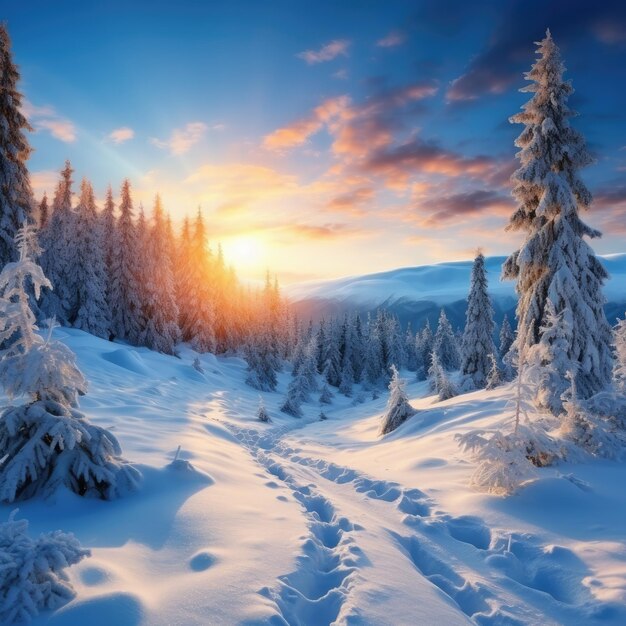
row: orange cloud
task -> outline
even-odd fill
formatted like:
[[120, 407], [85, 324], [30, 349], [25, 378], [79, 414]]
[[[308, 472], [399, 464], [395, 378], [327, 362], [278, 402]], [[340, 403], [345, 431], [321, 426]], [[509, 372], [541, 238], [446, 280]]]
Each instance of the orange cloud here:
[[37, 106], [26, 100], [25, 100], [22, 107], [22, 111], [33, 127], [37, 130], [42, 130], [47, 131], [55, 138], [67, 143], [71, 143], [75, 141], [77, 137], [77, 133], [75, 125], [69, 120], [59, 115], [52, 106]]

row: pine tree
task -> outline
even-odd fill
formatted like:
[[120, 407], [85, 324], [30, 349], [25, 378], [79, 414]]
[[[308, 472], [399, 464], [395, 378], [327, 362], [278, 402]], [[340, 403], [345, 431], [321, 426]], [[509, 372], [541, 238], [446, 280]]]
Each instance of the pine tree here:
[[[190, 274], [188, 281], [191, 292], [191, 308], [187, 313], [188, 334], [193, 348], [199, 352], [215, 352], [216, 344], [214, 328], [215, 318], [211, 289], [211, 260], [203, 217], [199, 208], [197, 215], [191, 240], [191, 262], [189, 266]], [[265, 328], [266, 341], [269, 341], [269, 349], [273, 352], [271, 329]]]
[[498, 354], [501, 360], [504, 360], [514, 342], [515, 337], [507, 316], [505, 315], [502, 322], [499, 335], [499, 343]]
[[110, 300], [112, 315], [112, 333], [117, 339], [125, 340], [134, 345], [139, 345], [142, 327], [141, 320], [142, 313], [136, 260], [138, 251], [138, 245], [136, 229], [133, 220], [133, 210], [130, 189], [130, 182], [126, 179], [122, 185], [119, 209], [120, 213], [116, 228], [115, 246], [112, 252], [110, 271]]
[[445, 370], [449, 371], [458, 369], [460, 365], [460, 357], [457, 342], [453, 330], [443, 308], [441, 310], [439, 320], [433, 343], [433, 353], [437, 354], [439, 365]]
[[147, 229], [144, 244], [144, 260], [142, 293], [143, 317], [145, 321], [145, 326], [141, 336], [141, 343], [154, 350], [168, 354], [174, 354], [176, 345], [181, 339], [180, 331], [178, 325], [178, 309], [175, 299], [175, 288], [164, 214], [159, 195], [156, 195], [151, 228]]
[[59, 180], [53, 201], [53, 211], [47, 226], [39, 235], [43, 249], [41, 260], [42, 267], [53, 286], [53, 291], [45, 291], [41, 307], [42, 313], [49, 318], [56, 318], [60, 323], [67, 325], [74, 319], [78, 308], [78, 297], [76, 279], [76, 268], [73, 256], [76, 245], [77, 233], [77, 217], [72, 205], [72, 178], [73, 170], [69, 161], [66, 161]]
[[319, 401], [320, 405], [327, 404], [325, 405], [332, 404], [333, 395], [326, 383], [324, 383], [319, 397]]
[[47, 194], [48, 193], [44, 192], [42, 199], [39, 205], [39, 219], [38, 223], [40, 229], [45, 229], [48, 223], [49, 217], [49, 211]]
[[462, 357], [461, 370], [463, 374], [471, 378], [474, 386], [479, 389], [485, 386], [491, 367], [491, 355], [495, 353], [495, 348], [493, 340], [494, 325], [493, 318], [493, 310], [489, 296], [486, 273], [483, 254], [479, 253], [475, 258], [472, 270], [470, 292], [468, 298], [465, 329], [462, 340]]
[[544, 326], [540, 329], [541, 335], [538, 343], [528, 349], [527, 360], [534, 370], [533, 376], [536, 387], [536, 397], [535, 401], [537, 408], [546, 409], [556, 415], [562, 414], [563, 408], [563, 395], [569, 387], [568, 378], [571, 371], [572, 363], [568, 354], [569, 347], [572, 343], [572, 312], [567, 309], [558, 313], [552, 301], [548, 298], [545, 304]]
[[431, 363], [428, 373], [429, 378], [432, 389], [436, 392], [440, 401], [443, 401], [449, 399], [458, 395], [458, 391], [456, 387], [449, 378], [444, 367], [441, 364], [437, 352], [433, 351], [430, 361]]
[[[106, 274], [106, 299], [109, 318], [112, 320], [113, 302], [113, 285], [112, 281], [113, 273], [112, 269], [115, 252], [117, 248], [117, 239], [118, 235], [113, 194], [110, 184], [107, 189], [104, 207], [100, 215], [103, 251], [103, 256]], [[111, 334], [112, 322], [108, 337], [111, 338]]]
[[36, 333], [37, 328], [25, 289], [26, 283], [32, 284], [35, 297], [39, 297], [42, 288], [51, 286], [40, 267], [33, 260], [38, 251], [33, 227], [24, 227], [15, 238], [21, 255], [19, 261], [7, 264], [0, 274], [0, 340], [11, 344], [0, 356], [0, 379], [9, 397], [27, 396], [26, 404], [7, 407], [0, 417], [0, 501], [11, 502], [41, 494], [50, 494], [63, 484], [77, 494], [109, 499], [135, 487], [140, 473], [120, 458], [121, 450], [116, 438], [107, 430], [89, 423], [77, 408], [77, 396], [86, 390], [86, 381], [76, 366], [74, 354], [63, 344], [52, 339], [51, 332], [46, 341]]
[[14, 241], [18, 229], [25, 223], [32, 221], [32, 209], [33, 199], [26, 162], [31, 152], [26, 133], [32, 129], [22, 112], [23, 98], [17, 87], [20, 78], [18, 70], [12, 59], [11, 44], [6, 25], [0, 22], [0, 201], [0, 269], [8, 262], [17, 261], [18, 253]]
[[490, 369], [486, 381], [486, 389], [493, 389], [499, 386], [504, 383], [504, 378], [497, 359], [495, 354], [493, 352], [489, 355], [490, 359]]
[[416, 347], [416, 336], [412, 333], [410, 321], [406, 330], [404, 341], [404, 349], [406, 357], [406, 366], [409, 371], [416, 371], [417, 364]]
[[262, 398], [260, 397], [256, 415], [258, 420], [265, 423], [269, 423], [271, 421]]
[[276, 390], [278, 365], [276, 357], [272, 351], [269, 337], [266, 331], [261, 330], [251, 341], [246, 348], [247, 374], [245, 383], [256, 389], [263, 391], [272, 391]]
[[388, 387], [390, 394], [388, 399], [387, 406], [382, 421], [381, 434], [386, 434], [396, 429], [410, 417], [414, 415], [417, 411], [410, 405], [405, 389], [405, 381], [400, 378], [396, 367], [392, 364], [391, 369], [391, 380]]
[[75, 327], [102, 338], [108, 338], [110, 330], [111, 321], [106, 298], [107, 276], [104, 258], [103, 240], [100, 221], [96, 208], [92, 185], [84, 178], [81, 185], [81, 194], [78, 207], [75, 263], [77, 298], [77, 311], [75, 319], [70, 320]]
[[615, 328], [614, 333], [614, 344], [616, 360], [615, 359], [614, 376], [615, 383], [619, 391], [623, 393], [626, 392], [626, 319], [621, 319]]
[[520, 167], [513, 176], [514, 186], [513, 193], [519, 204], [510, 221], [508, 229], [525, 231], [526, 237], [521, 249], [510, 256], [503, 266], [503, 278], [517, 279], [518, 303], [518, 336], [524, 338], [527, 346], [537, 345], [546, 326], [546, 302], [550, 299], [557, 315], [569, 310], [571, 316], [571, 327], [566, 354], [570, 370], [576, 372], [576, 388], [581, 398], [588, 398], [606, 387], [611, 379], [611, 333], [603, 309], [602, 284], [608, 275], [584, 239], [597, 237], [601, 234], [580, 220], [579, 210], [589, 208], [592, 196], [578, 175], [578, 170], [593, 162], [581, 135], [569, 126], [569, 118], [576, 114], [568, 107], [567, 101], [573, 90], [570, 82], [563, 79], [564, 68], [559, 51], [548, 30], [545, 38], [538, 45], [538, 58], [525, 79], [533, 82], [522, 90], [534, 94], [519, 113], [511, 118], [511, 122], [524, 124], [525, 128], [516, 142]]

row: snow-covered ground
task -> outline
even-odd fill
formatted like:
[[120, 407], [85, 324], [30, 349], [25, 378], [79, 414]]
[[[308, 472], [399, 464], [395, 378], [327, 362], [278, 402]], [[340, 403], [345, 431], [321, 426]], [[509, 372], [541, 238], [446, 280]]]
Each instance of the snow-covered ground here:
[[[406, 388], [418, 413], [391, 435], [381, 438], [378, 433], [387, 395], [351, 407], [351, 401], [338, 395], [325, 411], [329, 420], [319, 421], [319, 406], [305, 405], [305, 418], [297, 419], [278, 413], [282, 393], [261, 393], [273, 423], [263, 425], [255, 417], [259, 394], [244, 385], [245, 364], [241, 359], [200, 356], [204, 374], [191, 367], [196, 354], [185, 350], [179, 359], [100, 340], [77, 330], [54, 331], [75, 353], [91, 388], [80, 404], [90, 420], [114, 430], [127, 458], [138, 463], [144, 476], [141, 491], [114, 502], [88, 500], [63, 492], [53, 501], [22, 502], [18, 516], [29, 518], [31, 534], [59, 528], [74, 533], [93, 555], [68, 571], [78, 597], [55, 613], [42, 615], [34, 624], [67, 625], [281, 624], [300, 625], [346, 624], [389, 625], [440, 624], [626, 624], [626, 465], [607, 461], [544, 469], [516, 496], [503, 498], [476, 493], [467, 486], [473, 464], [455, 443], [454, 434], [511, 418], [505, 406], [510, 388], [469, 394], [436, 404], [423, 383], [412, 383]], [[173, 461], [178, 447], [193, 467]], [[289, 374], [280, 377], [279, 391], [284, 392]], [[14, 506], [3, 506], [0, 513], [5, 520]]]

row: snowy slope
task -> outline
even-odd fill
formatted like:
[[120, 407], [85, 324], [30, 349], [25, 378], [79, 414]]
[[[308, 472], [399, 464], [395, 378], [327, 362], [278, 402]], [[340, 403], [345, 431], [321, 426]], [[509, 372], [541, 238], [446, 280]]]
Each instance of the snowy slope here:
[[[239, 359], [201, 356], [204, 374], [190, 367], [195, 354], [188, 350], [178, 359], [99, 340], [76, 330], [55, 331], [75, 352], [92, 388], [80, 403], [91, 420], [114, 429], [128, 458], [139, 463], [145, 477], [140, 492], [114, 502], [89, 501], [63, 492], [52, 502], [31, 501], [20, 505], [20, 515], [30, 519], [32, 533], [59, 528], [74, 532], [94, 555], [69, 570], [78, 597], [56, 613], [41, 616], [35, 623], [61, 625], [270, 624], [311, 625], [516, 624], [626, 624], [626, 530], [625, 465], [607, 462], [539, 470], [536, 481], [514, 497], [503, 499], [473, 492], [467, 486], [472, 466], [453, 440], [457, 432], [510, 419], [505, 405], [511, 389], [477, 392], [434, 405], [423, 383], [411, 383], [407, 390], [419, 412], [395, 432], [381, 439], [378, 434], [385, 396], [352, 407], [350, 399], [335, 397], [325, 422], [318, 421], [319, 406], [307, 405], [302, 420], [279, 414], [280, 394], [262, 393], [273, 423], [261, 425], [254, 416], [259, 394], [244, 385], [244, 363]], [[178, 446], [195, 469], [168, 467]], [[281, 374], [280, 391], [284, 392], [289, 375]], [[6, 519], [12, 507], [2, 506], [0, 513]]]
[[[306, 282], [290, 286], [286, 293], [301, 311], [312, 311], [315, 317], [335, 312], [356, 309], [363, 312], [371, 311], [383, 305], [401, 314], [408, 308], [418, 315], [427, 309], [425, 303], [431, 304], [433, 310], [464, 300], [468, 292], [472, 261], [459, 261], [405, 268], [361, 276], [355, 276], [332, 280]], [[487, 257], [486, 261], [489, 283], [489, 290], [497, 309], [506, 310], [514, 306], [515, 299], [514, 282], [500, 280], [501, 267], [506, 257]], [[605, 256], [601, 258], [611, 277], [604, 290], [609, 303], [626, 303], [626, 253]], [[409, 305], [423, 302], [423, 307]]]

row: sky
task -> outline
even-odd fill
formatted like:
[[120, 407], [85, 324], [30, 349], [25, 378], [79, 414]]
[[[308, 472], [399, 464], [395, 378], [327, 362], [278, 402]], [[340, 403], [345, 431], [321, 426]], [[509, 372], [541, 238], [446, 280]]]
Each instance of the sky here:
[[2, 14], [12, 38], [14, 58], [20, 69], [24, 107], [32, 125], [30, 169], [35, 194], [51, 193], [65, 158], [72, 161], [76, 182], [86, 175], [102, 199], [108, 184], [118, 191], [124, 177], [130, 178], [136, 203], [150, 212], [157, 191], [176, 224], [202, 207], [212, 246], [222, 243], [227, 258], [243, 277], [256, 278], [269, 269], [284, 283], [380, 271], [399, 267], [471, 258], [478, 246], [487, 254], [508, 254], [519, 240], [503, 230], [514, 207], [509, 178], [515, 167], [515, 138], [522, 129], [507, 121], [529, 97], [519, 91], [534, 59], [535, 44], [549, 27], [562, 52], [576, 91], [570, 102], [581, 115], [572, 122], [585, 136], [598, 162], [582, 173], [596, 199], [585, 219], [605, 235], [592, 244], [599, 253], [626, 252], [626, 3], [612, 0], [502, 0], [321, 1], [277, 0], [86, 2], [2, 1]]

